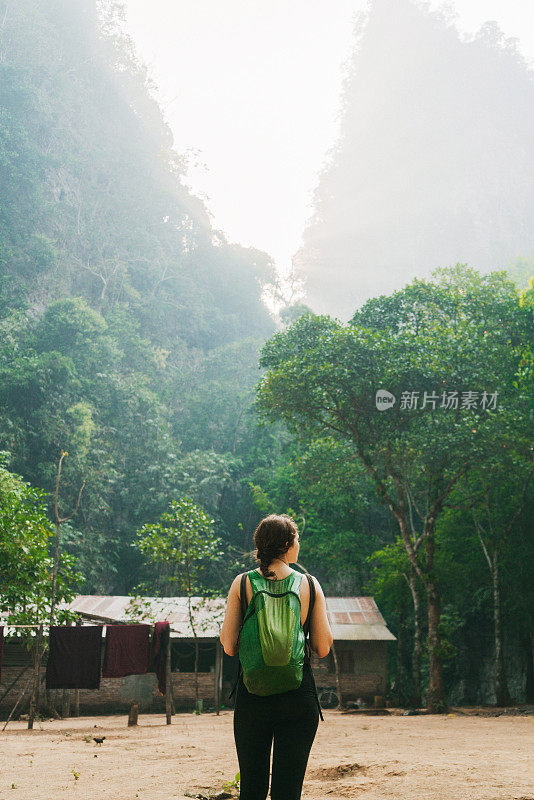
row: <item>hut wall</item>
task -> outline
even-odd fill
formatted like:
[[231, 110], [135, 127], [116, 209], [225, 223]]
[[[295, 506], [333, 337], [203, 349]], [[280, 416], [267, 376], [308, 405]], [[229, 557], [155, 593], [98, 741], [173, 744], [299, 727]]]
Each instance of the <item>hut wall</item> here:
[[[366, 702], [372, 703], [375, 695], [385, 694], [387, 669], [387, 641], [340, 641], [335, 642], [336, 651], [340, 668], [340, 681], [342, 694], [345, 700], [355, 700], [361, 696]], [[312, 666], [318, 690], [336, 687], [336, 677], [331, 653], [322, 660], [313, 654], [312, 661]]]
[[[159, 693], [156, 676], [153, 672], [142, 675], [134, 675], [121, 678], [101, 678], [100, 690], [80, 690], [80, 710], [81, 714], [98, 713], [127, 712], [132, 702], [138, 702], [142, 711], [164, 712], [165, 706], [165, 697]], [[5, 642], [0, 684], [0, 699], [14, 680], [18, 677], [25, 666], [30, 667], [19, 679], [15, 685], [0, 702], [0, 716], [6, 718], [16, 702], [22, 690], [32, 676], [30, 655], [19, 642]], [[191, 710], [195, 703], [195, 672], [184, 672], [172, 671], [172, 678], [175, 707], [181, 710]], [[198, 673], [199, 696], [204, 702], [204, 708], [214, 705], [215, 700], [213, 668], [209, 665], [203, 665], [204, 669], [212, 670]], [[17, 713], [26, 713], [29, 701], [29, 692], [17, 708]], [[42, 668], [42, 677], [44, 678], [46, 663], [46, 656]], [[61, 703], [61, 691], [59, 691], [57, 705]], [[74, 699], [74, 690], [71, 691], [72, 704]], [[41, 685], [44, 693], [45, 684], [44, 679]]]

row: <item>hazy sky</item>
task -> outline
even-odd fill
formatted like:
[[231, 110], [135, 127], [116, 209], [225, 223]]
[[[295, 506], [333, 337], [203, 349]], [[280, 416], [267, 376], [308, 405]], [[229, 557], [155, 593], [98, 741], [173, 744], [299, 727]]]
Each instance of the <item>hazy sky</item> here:
[[[310, 211], [311, 195], [327, 149], [335, 142], [343, 63], [351, 54], [354, 16], [367, 5], [359, 0], [205, 0], [126, 0], [127, 27], [158, 88], [158, 98], [174, 134], [176, 151], [200, 151], [192, 160], [188, 182], [195, 193], [203, 197], [213, 217], [214, 227], [222, 229], [230, 240], [270, 252], [282, 273], [289, 268]], [[457, 0], [448, 4], [458, 12], [457, 25], [462, 32], [473, 33], [487, 20], [496, 20], [506, 35], [518, 38], [523, 55], [534, 62], [534, 6], [530, 0]]]

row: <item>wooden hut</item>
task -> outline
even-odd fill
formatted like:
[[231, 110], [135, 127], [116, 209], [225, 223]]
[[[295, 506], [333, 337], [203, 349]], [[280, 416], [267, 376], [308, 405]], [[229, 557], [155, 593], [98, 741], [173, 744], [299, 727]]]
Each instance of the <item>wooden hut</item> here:
[[[387, 687], [387, 641], [396, 641], [396, 637], [390, 632], [372, 597], [327, 597], [326, 603], [334, 640], [334, 647], [339, 669], [340, 685], [343, 702], [355, 701], [361, 698], [366, 705], [373, 705], [375, 696], [385, 696]], [[324, 660], [313, 656], [312, 665], [320, 698], [336, 689], [336, 679], [333, 651]]]
[[[225, 607], [225, 599], [193, 597], [190, 601], [184, 597], [160, 598], [132, 598], [128, 596], [78, 595], [67, 605], [85, 624], [169, 621], [171, 629], [171, 655], [172, 683], [175, 706], [178, 710], [193, 709], [195, 702], [195, 633], [198, 647], [198, 691], [205, 710], [226, 704], [236, 675], [237, 659], [226, 656], [218, 640]], [[345, 702], [360, 698], [372, 705], [375, 695], [385, 695], [387, 683], [387, 642], [396, 639], [388, 629], [372, 597], [351, 597], [347, 598], [327, 598], [327, 608], [333, 632], [343, 698]], [[142, 711], [164, 711], [165, 700], [158, 690], [156, 676], [152, 673], [121, 678], [102, 678], [100, 690], [79, 690], [80, 713], [106, 713], [127, 711], [132, 702], [138, 702]], [[0, 712], [3, 716], [11, 708], [20, 688], [16, 684], [5, 694], [9, 686], [30, 662], [29, 653], [10, 637], [5, 642], [0, 693]], [[335, 661], [331, 654], [322, 660], [314, 657], [312, 663], [319, 693], [323, 698], [336, 687]]]

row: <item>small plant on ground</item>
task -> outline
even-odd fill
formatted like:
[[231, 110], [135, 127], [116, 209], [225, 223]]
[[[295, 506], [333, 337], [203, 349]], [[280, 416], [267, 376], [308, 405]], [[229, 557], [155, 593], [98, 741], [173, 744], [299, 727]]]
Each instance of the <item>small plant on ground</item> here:
[[227, 782], [223, 784], [223, 791], [230, 791], [235, 788], [238, 789], [240, 788], [240, 772], [238, 772], [232, 781]]

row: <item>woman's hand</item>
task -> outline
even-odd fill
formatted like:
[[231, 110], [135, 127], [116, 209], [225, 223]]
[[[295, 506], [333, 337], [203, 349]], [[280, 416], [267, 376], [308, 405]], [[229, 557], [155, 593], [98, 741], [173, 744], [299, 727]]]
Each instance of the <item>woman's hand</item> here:
[[220, 638], [224, 651], [227, 655], [232, 656], [236, 655], [238, 651], [237, 644], [237, 640], [241, 623], [241, 606], [239, 592], [240, 587], [241, 575], [237, 575], [231, 585], [228, 595], [225, 615], [221, 631]]

